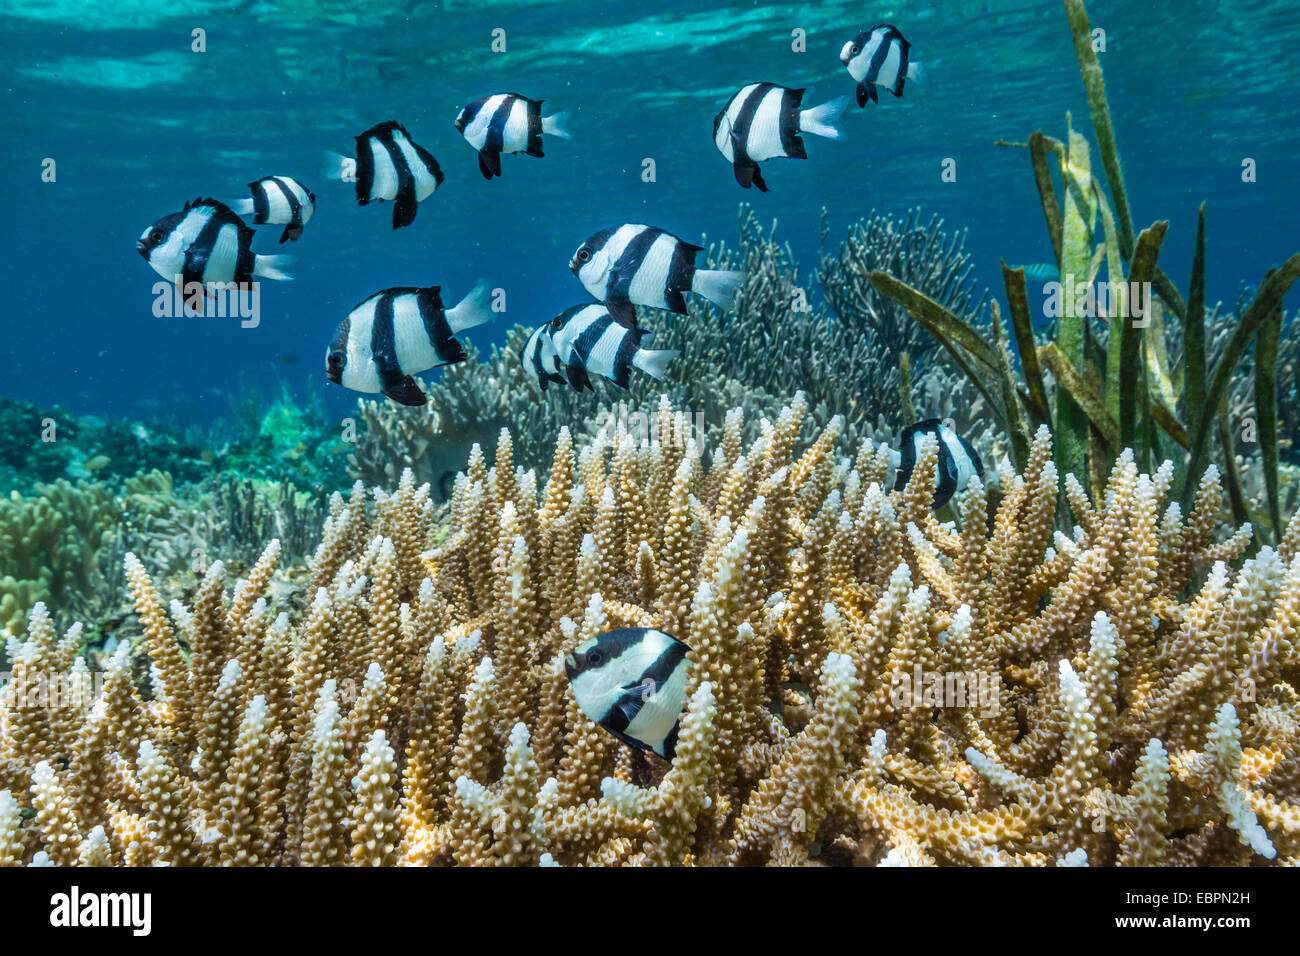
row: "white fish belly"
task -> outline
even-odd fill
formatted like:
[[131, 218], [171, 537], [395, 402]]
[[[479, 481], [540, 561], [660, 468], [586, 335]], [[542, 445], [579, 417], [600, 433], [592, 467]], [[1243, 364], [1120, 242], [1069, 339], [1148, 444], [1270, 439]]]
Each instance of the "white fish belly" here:
[[614, 374], [615, 359], [624, 337], [629, 331], [616, 323], [612, 323], [603, 333], [591, 350], [586, 363], [586, 367], [588, 371], [610, 379]]
[[373, 200], [392, 200], [396, 198], [398, 182], [397, 175], [387, 150], [377, 137], [370, 137], [367, 143], [372, 155], [374, 175], [369, 197]]
[[521, 152], [527, 149], [528, 143], [528, 115], [529, 105], [524, 99], [516, 99], [512, 105], [511, 110], [503, 130], [503, 152]]
[[233, 280], [239, 251], [237, 227], [227, 224], [219, 229], [204, 270], [204, 282], [228, 282]]
[[406, 375], [424, 371], [437, 365], [440, 361], [426, 332], [419, 312], [417, 296], [411, 294], [403, 294], [395, 297], [393, 310], [395, 350], [399, 367]]
[[666, 307], [665, 292], [674, 250], [678, 241], [675, 237], [663, 233], [652, 243], [630, 284], [628, 298], [633, 303], [654, 307]]
[[750, 157], [756, 161], [761, 161], [786, 155], [782, 148], [780, 121], [784, 90], [776, 87], [765, 94], [756, 111], [746, 141], [746, 149]]

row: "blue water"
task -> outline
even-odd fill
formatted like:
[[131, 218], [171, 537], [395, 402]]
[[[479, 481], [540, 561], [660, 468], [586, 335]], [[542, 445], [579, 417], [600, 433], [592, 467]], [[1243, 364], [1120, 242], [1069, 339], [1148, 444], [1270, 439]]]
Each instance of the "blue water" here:
[[[1036, 128], [1063, 139], [1066, 110], [1091, 141], [1092, 131], [1063, 10], [1055, 0], [910, 4], [661, 2], [648, 14], [605, 3], [132, 3], [2, 3], [0, 47], [5, 79], [2, 115], [4, 335], [0, 339], [0, 394], [118, 416], [159, 410], [196, 420], [223, 413], [239, 382], [320, 393], [330, 414], [344, 414], [358, 398], [323, 378], [323, 353], [337, 323], [358, 300], [387, 286], [441, 284], [450, 303], [482, 276], [507, 291], [507, 313], [469, 338], [484, 349], [516, 322], [533, 325], [588, 297], [566, 267], [571, 253], [592, 231], [627, 221], [647, 221], [695, 241], [736, 238], [737, 205], [745, 199], [795, 245], [805, 276], [815, 268], [819, 209], [829, 208], [833, 244], [870, 209], [899, 213], [916, 204], [967, 230], [981, 282], [999, 291], [998, 261], [1041, 262], [1052, 257], [1024, 151], [993, 146], [998, 138], [1022, 141]], [[1291, 0], [1239, 2], [1092, 0], [1091, 21], [1108, 32], [1103, 63], [1136, 226], [1172, 220], [1159, 263], [1185, 290], [1198, 202], [1209, 200], [1208, 296], [1233, 305], [1239, 289], [1300, 248], [1295, 181], [1300, 132], [1294, 53], [1300, 40], [1300, 8]], [[249, 180], [269, 174], [292, 174], [315, 189], [319, 207], [300, 242], [278, 246], [279, 226], [261, 230], [258, 251], [295, 253], [292, 283], [263, 282], [260, 325], [243, 329], [235, 319], [153, 317], [155, 275], [133, 248], [144, 227], [199, 195], [236, 200]], [[764, 167], [769, 193], [741, 190], [711, 140], [711, 119], [732, 92], [757, 79], [810, 88], [806, 104], [854, 91], [836, 56], [845, 39], [881, 20], [900, 26], [928, 80], [865, 110], [849, 109], [844, 143], [807, 137], [809, 161], [777, 160]], [[353, 135], [395, 117], [439, 160], [448, 179], [409, 228], [393, 231], [389, 205], [356, 206], [351, 186], [321, 179], [321, 151], [351, 152]], [[573, 141], [547, 138], [545, 159], [506, 155], [501, 180], [481, 179], [474, 153], [451, 125], [461, 105], [506, 89], [546, 100], [546, 110], [570, 109]], [[194, 28], [206, 30], [207, 53], [190, 52]], [[492, 29], [505, 29], [507, 53], [491, 52]], [[807, 52], [792, 52], [791, 30], [806, 30]], [[956, 160], [957, 182], [940, 181], [944, 158]], [[641, 181], [645, 158], [656, 160], [657, 182]], [[1241, 181], [1246, 156], [1257, 164], [1258, 181]], [[56, 160], [56, 182], [40, 179], [45, 158]]]

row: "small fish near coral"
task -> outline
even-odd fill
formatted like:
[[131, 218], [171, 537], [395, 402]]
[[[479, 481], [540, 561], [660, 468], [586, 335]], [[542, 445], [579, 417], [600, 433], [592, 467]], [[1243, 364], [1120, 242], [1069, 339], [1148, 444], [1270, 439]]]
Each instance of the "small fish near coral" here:
[[746, 277], [745, 272], [699, 269], [694, 265], [702, 247], [688, 243], [663, 229], [641, 224], [625, 224], [596, 232], [576, 250], [570, 262], [570, 269], [591, 294], [604, 302], [615, 321], [629, 329], [636, 328], [634, 305], [641, 305], [686, 315], [685, 293], [694, 291], [725, 310], [734, 306], [737, 290]]
[[544, 156], [542, 134], [571, 138], [564, 125], [567, 118], [567, 111], [541, 116], [542, 101], [530, 99], [514, 93], [499, 93], [478, 99], [462, 109], [455, 120], [455, 127], [478, 153], [479, 168], [485, 179], [501, 176], [500, 157], [502, 153], [522, 153], [537, 157]]
[[808, 158], [800, 133], [807, 133], [838, 141], [844, 135], [835, 122], [848, 103], [847, 97], [841, 97], [808, 109], [800, 109], [805, 89], [790, 89], [776, 84], [763, 82], [748, 85], [735, 93], [715, 118], [713, 126], [715, 144], [724, 157], [732, 163], [736, 180], [744, 189], [756, 185], [761, 192], [769, 191], [757, 163], [776, 158]]
[[520, 360], [525, 372], [536, 378], [543, 392], [552, 383], [563, 385], [567, 382], [563, 364], [560, 360], [550, 334], [551, 321], [549, 321], [534, 329], [520, 352]]
[[663, 379], [669, 361], [681, 353], [677, 350], [648, 350], [641, 347], [641, 342], [654, 334], [648, 330], [625, 328], [617, 323], [604, 305], [592, 303], [570, 307], [553, 319], [548, 328], [553, 350], [568, 382], [574, 390], [593, 389], [588, 372], [603, 377], [624, 389], [629, 387], [631, 369], [635, 367], [655, 379]]
[[372, 127], [356, 137], [355, 158], [327, 152], [326, 176], [331, 179], [355, 183], [357, 204], [363, 206], [376, 201], [395, 201], [393, 213], [393, 230], [408, 226], [415, 220], [419, 203], [430, 197], [444, 180], [444, 176], [435, 158], [425, 149], [413, 141], [404, 126], [396, 120], [390, 120]]
[[949, 425], [937, 418], [924, 420], [908, 426], [901, 433], [898, 451], [891, 451], [891, 462], [896, 470], [895, 491], [902, 491], [910, 481], [919, 453], [921, 442], [926, 436], [936, 438], [938, 445], [938, 458], [933, 506], [935, 510], [941, 509], [956, 493], [965, 490], [973, 476], [983, 476], [983, 466], [979, 456], [972, 446]]
[[910, 61], [910, 45], [896, 27], [888, 24], [880, 24], [844, 43], [840, 56], [841, 61], [857, 83], [856, 95], [859, 107], [865, 107], [868, 102], [879, 103], [877, 86], [881, 86], [901, 99], [906, 79], [920, 80], [925, 75], [921, 63]]
[[296, 241], [301, 235], [304, 227], [314, 213], [316, 200], [314, 194], [300, 182], [288, 176], [268, 176], [247, 184], [252, 194], [251, 198], [238, 200], [232, 204], [232, 210], [241, 215], [253, 214], [253, 222], [257, 225], [269, 224], [286, 225], [279, 242]]
[[610, 630], [579, 645], [565, 660], [565, 670], [575, 698], [585, 715], [625, 743], [638, 750], [652, 752], [669, 761], [674, 757], [685, 701], [689, 646], [657, 628], [634, 627]]
[[179, 278], [180, 284], [188, 288], [191, 284], [230, 283], [247, 284], [256, 275], [271, 279], [288, 280], [293, 278], [282, 270], [289, 262], [289, 256], [255, 254], [252, 250], [254, 230], [226, 205], [212, 198], [198, 198], [184, 206], [181, 211], [161, 218], [143, 232], [136, 244], [139, 253], [160, 276], [169, 281]]
[[455, 306], [445, 310], [438, 285], [425, 288], [397, 287], [380, 291], [359, 303], [339, 325], [326, 355], [326, 375], [332, 382], [360, 392], [380, 392], [403, 405], [425, 405], [427, 400], [412, 375], [429, 369], [463, 361], [467, 353], [454, 335], [492, 320], [489, 283], [482, 281]]

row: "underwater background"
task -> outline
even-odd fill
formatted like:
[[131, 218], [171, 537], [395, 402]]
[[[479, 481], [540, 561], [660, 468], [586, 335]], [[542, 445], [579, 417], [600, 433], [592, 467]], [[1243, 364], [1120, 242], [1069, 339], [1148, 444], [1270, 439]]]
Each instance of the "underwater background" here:
[[[625, 221], [653, 222], [692, 241], [736, 240], [737, 202], [747, 199], [764, 226], [776, 219], [806, 271], [816, 264], [819, 212], [828, 209], [831, 245], [868, 211], [938, 213], [949, 230], [966, 230], [979, 287], [1000, 287], [998, 265], [1048, 262], [1052, 257], [1023, 151], [993, 146], [1038, 128], [1059, 129], [1066, 110], [1086, 129], [1087, 109], [1058, 2], [927, 4], [666, 2], [652, 7], [574, 3], [4, 3], [0, 58], [6, 65], [3, 115], [5, 247], [0, 263], [6, 294], [2, 395], [87, 413], [200, 422], [227, 415], [242, 389], [318, 400], [333, 420], [353, 409], [357, 396], [325, 381], [322, 356], [335, 325], [357, 301], [387, 286], [440, 284], [453, 302], [481, 277], [508, 291], [507, 313], [467, 337], [482, 349], [516, 323], [535, 325], [588, 297], [566, 267], [573, 250], [594, 230]], [[1170, 218], [1160, 262], [1181, 287], [1190, 268], [1197, 203], [1208, 198], [1207, 301], [1235, 303], [1239, 288], [1293, 251], [1296, 235], [1295, 157], [1300, 154], [1300, 100], [1294, 95], [1300, 12], [1292, 2], [1100, 1], [1090, 11], [1094, 26], [1108, 30], [1103, 62], [1136, 223]], [[237, 319], [153, 317], [155, 276], [132, 247], [144, 226], [200, 195], [231, 201], [256, 177], [294, 175], [316, 191], [318, 210], [301, 241], [277, 248], [275, 229], [261, 229], [255, 249], [295, 254], [292, 283], [263, 282], [260, 325], [242, 329]], [[837, 56], [846, 35], [888, 20], [899, 22], [929, 75], [903, 98], [844, 114], [842, 143], [809, 137], [809, 160], [769, 164], [769, 194], [740, 190], [710, 139], [712, 116], [740, 85], [761, 79], [810, 88], [805, 105], [853, 92]], [[410, 229], [393, 231], [387, 207], [357, 207], [350, 186], [322, 179], [322, 150], [348, 151], [357, 132], [394, 117], [439, 160], [447, 179]], [[507, 156], [503, 178], [485, 182], [452, 122], [461, 105], [499, 89], [515, 90], [571, 112], [572, 141], [549, 139], [546, 158]], [[506, 30], [506, 53], [490, 50], [494, 28]], [[42, 182], [42, 159], [56, 160], [57, 181]], [[206, 53], [190, 51], [195, 28], [206, 30]], [[1257, 162], [1257, 182], [1242, 182], [1242, 160]], [[956, 182], [940, 181], [944, 159], [956, 160]], [[806, 30], [806, 52], [791, 52], [794, 29]], [[641, 181], [645, 157], [656, 160], [656, 182]]]

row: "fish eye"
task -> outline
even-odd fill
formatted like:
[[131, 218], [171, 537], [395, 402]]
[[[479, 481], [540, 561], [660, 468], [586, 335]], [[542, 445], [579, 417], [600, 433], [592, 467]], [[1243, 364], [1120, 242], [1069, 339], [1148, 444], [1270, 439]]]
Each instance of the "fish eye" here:
[[578, 261], [585, 262], [590, 259], [590, 253], [587, 249], [583, 248], [577, 254]]
[[344, 354], [342, 350], [337, 349], [330, 352], [328, 356], [328, 362], [331, 367], [341, 367], [344, 362]]
[[164, 237], [163, 233], [158, 230], [154, 230], [150, 236], [150, 240], [155, 244], [159, 244], [163, 241]]
[[855, 56], [860, 53], [860, 49], [857, 45], [853, 45], [851, 49], [851, 55]]
[[587, 661], [590, 666], [598, 666], [603, 660], [603, 654], [598, 650], [591, 650], [587, 656]]

